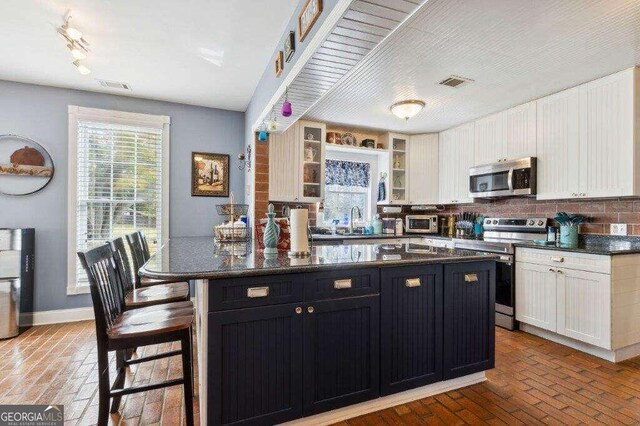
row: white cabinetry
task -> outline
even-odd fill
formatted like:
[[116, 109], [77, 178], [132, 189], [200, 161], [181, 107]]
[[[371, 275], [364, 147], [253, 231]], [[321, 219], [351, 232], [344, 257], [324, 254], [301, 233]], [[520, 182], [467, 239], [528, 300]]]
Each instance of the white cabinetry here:
[[[583, 342], [606, 349], [612, 349], [611, 293], [612, 295], [611, 261], [609, 256], [602, 256], [555, 251], [517, 248], [516, 257], [516, 319], [523, 323], [532, 325]], [[603, 269], [610, 273], [602, 273]]]
[[423, 134], [410, 136], [408, 150], [408, 174], [409, 172], [408, 187], [409, 192], [408, 201], [409, 204], [437, 204], [439, 200], [438, 195], [439, 164], [438, 149], [439, 142], [438, 134]]
[[534, 101], [512, 108], [503, 112], [502, 125], [502, 139], [505, 145], [504, 149], [505, 153], [504, 156], [508, 159], [514, 159], [537, 156], [536, 141], [536, 102]]
[[637, 95], [638, 70], [634, 68], [537, 100], [538, 199], [590, 198], [640, 195], [640, 173], [637, 167], [640, 163], [636, 126], [638, 110], [635, 106]]
[[557, 276], [553, 269], [548, 266], [520, 262], [516, 262], [516, 304], [515, 311], [517, 320], [526, 323], [533, 325], [546, 330], [556, 331], [556, 292], [557, 288], [556, 281]]
[[498, 113], [475, 121], [475, 141], [474, 139], [475, 158], [474, 165], [482, 165], [492, 163], [500, 162], [504, 160], [506, 155], [505, 144], [503, 137], [503, 113]]
[[475, 122], [475, 165], [480, 165], [536, 156], [536, 102], [533, 101], [481, 119]]
[[269, 142], [269, 201], [292, 202], [318, 202], [322, 200], [324, 191], [325, 157], [325, 138], [326, 128], [324, 124], [305, 121], [298, 121], [282, 134], [271, 134]]
[[389, 194], [387, 196], [389, 204], [407, 204], [409, 193], [409, 163], [408, 156], [409, 136], [395, 133], [389, 133], [386, 135], [387, 141], [387, 145], [389, 156], [388, 181]]
[[538, 199], [559, 199], [575, 197], [579, 191], [579, 88], [573, 88], [550, 96], [537, 101], [537, 146], [538, 158], [537, 163], [538, 173], [537, 177]]
[[439, 199], [441, 204], [450, 204], [469, 203], [473, 201], [469, 196], [469, 168], [473, 166], [474, 160], [474, 153], [475, 123], [473, 122], [440, 133], [439, 142]]

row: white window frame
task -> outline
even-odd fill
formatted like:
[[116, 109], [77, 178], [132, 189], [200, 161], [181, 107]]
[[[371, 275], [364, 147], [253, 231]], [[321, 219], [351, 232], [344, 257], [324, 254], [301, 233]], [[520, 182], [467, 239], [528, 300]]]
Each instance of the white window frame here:
[[68, 222], [68, 228], [67, 232], [68, 244], [67, 273], [67, 295], [85, 294], [91, 292], [88, 285], [78, 286], [76, 273], [77, 243], [77, 217], [76, 213], [77, 201], [77, 178], [78, 168], [77, 159], [78, 137], [78, 121], [93, 121], [102, 123], [162, 129], [162, 201], [161, 205], [162, 223], [161, 231], [162, 241], [166, 242], [169, 237], [169, 177], [170, 155], [170, 116], [154, 115], [90, 108], [69, 105], [68, 110]]

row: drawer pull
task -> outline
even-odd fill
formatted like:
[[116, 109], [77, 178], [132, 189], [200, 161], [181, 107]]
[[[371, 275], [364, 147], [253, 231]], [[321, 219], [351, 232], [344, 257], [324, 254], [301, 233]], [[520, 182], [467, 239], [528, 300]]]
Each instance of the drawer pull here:
[[475, 273], [471, 273], [469, 274], [465, 274], [464, 276], [465, 282], [472, 283], [478, 282], [478, 275]]
[[270, 287], [267, 286], [263, 287], [256, 287], [248, 288], [247, 291], [247, 297], [252, 298], [258, 298], [267, 297], [269, 294], [269, 288]]
[[564, 258], [560, 256], [552, 256], [551, 259], [551, 261], [556, 262], [560, 262], [558, 263], [564, 262]]
[[420, 278], [413, 278], [409, 279], [406, 279], [405, 284], [406, 287], [411, 288], [415, 287], [419, 287], [421, 286], [421, 282]]
[[335, 280], [334, 283], [334, 288], [337, 289], [348, 289], [352, 288], [352, 280], [350, 279], [342, 279], [340, 280]]

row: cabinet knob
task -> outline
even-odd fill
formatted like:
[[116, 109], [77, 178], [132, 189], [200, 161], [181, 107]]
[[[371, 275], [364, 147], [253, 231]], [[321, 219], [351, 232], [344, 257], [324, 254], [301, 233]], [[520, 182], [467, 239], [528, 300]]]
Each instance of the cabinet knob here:
[[302, 307], [296, 307], [295, 309], [295, 313], [297, 314], [301, 314], [302, 312]]
[[313, 313], [314, 312], [314, 308], [313, 306], [309, 306], [307, 309], [308, 314], [309, 313]]
[[549, 268], [549, 272], [556, 272], [558, 271], [552, 268]]
[[573, 198], [574, 197], [578, 196], [578, 194], [576, 193], [572, 193]]
[[561, 274], [565, 273], [561, 270], [560, 269], [556, 270], [557, 273]]

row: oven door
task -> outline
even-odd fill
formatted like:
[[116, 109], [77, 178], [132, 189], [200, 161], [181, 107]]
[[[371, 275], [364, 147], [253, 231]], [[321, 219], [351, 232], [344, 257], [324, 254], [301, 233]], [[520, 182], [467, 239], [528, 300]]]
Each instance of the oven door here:
[[498, 312], [510, 316], [514, 316], [515, 298], [514, 261], [514, 256], [510, 255], [500, 255], [500, 259], [496, 261], [496, 312]]

